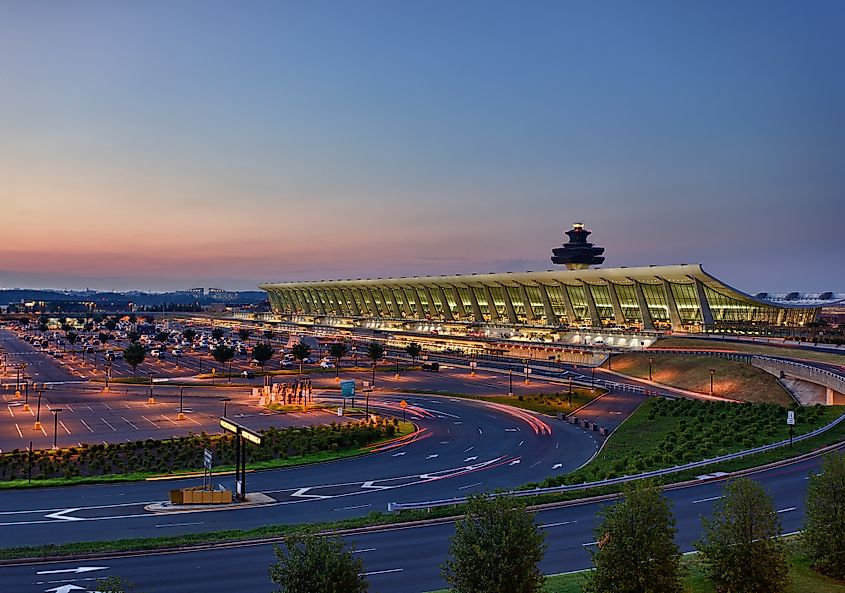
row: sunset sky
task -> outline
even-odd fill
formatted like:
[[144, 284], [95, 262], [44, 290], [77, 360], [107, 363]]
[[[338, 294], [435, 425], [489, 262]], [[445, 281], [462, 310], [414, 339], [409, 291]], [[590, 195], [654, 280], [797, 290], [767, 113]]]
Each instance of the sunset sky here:
[[549, 255], [572, 222], [584, 221], [607, 251], [605, 267], [698, 262], [721, 279], [748, 292], [845, 290], [845, 3], [835, 0], [804, 2], [412, 2], [12, 1], [0, 3], [0, 286], [160, 290], [204, 285], [246, 290], [268, 281], [550, 269]]

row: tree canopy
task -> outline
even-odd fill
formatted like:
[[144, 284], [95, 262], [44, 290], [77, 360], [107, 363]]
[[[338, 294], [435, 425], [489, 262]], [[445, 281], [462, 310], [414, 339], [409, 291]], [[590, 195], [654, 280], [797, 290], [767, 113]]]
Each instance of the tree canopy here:
[[455, 532], [450, 544], [449, 557], [442, 567], [442, 575], [454, 593], [539, 593], [543, 591], [544, 578], [539, 566], [545, 554], [544, 534], [535, 523], [533, 515], [527, 512], [522, 502], [506, 496], [491, 498], [482, 495], [470, 497], [464, 517], [456, 521]]
[[845, 578], [845, 454], [836, 452], [826, 456], [823, 462], [821, 472], [810, 476], [806, 502], [805, 525], [801, 540], [814, 569], [832, 578], [841, 579]]
[[346, 549], [343, 540], [337, 537], [324, 537], [315, 535], [295, 534], [284, 537], [284, 548], [277, 546], [273, 548], [278, 562], [270, 566], [270, 579], [279, 587], [275, 593], [367, 593], [368, 587], [361, 558], [354, 558], [350, 550]]
[[771, 499], [760, 484], [747, 478], [740, 478], [726, 484], [723, 498], [716, 502], [712, 519], [702, 518], [704, 533], [697, 546], [704, 562], [706, 575], [713, 582], [716, 593], [779, 593], [785, 590], [788, 580], [788, 564], [785, 545], [779, 538], [781, 531], [780, 521]]

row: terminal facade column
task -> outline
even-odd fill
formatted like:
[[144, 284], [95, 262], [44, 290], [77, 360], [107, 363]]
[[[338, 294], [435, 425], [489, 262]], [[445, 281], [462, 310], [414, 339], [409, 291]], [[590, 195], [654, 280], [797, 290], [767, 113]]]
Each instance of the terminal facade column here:
[[672, 288], [668, 280], [661, 278], [666, 298], [669, 311], [670, 320], [673, 330], [678, 330], [682, 329], [683, 325], [672, 289]]
[[419, 294], [417, 285], [412, 285], [411, 289], [414, 297], [416, 309], [416, 318], [419, 320], [424, 320], [426, 315], [425, 311], [422, 304]]
[[484, 322], [484, 318], [477, 299], [475, 292], [475, 287], [469, 284], [468, 283], [467, 287], [470, 298], [471, 305], [473, 312], [474, 318], [476, 322]]
[[584, 292], [592, 327], [597, 328], [603, 327], [602, 326], [601, 320], [598, 314], [594, 298], [591, 291], [589, 284], [581, 280], [581, 284]]
[[345, 296], [348, 300], [350, 304], [353, 316], [357, 317], [361, 317], [361, 312], [352, 290], [348, 288], [341, 288]]
[[538, 283], [539, 290], [542, 302], [545, 310], [546, 322], [547, 325], [554, 326], [559, 325], [558, 319], [555, 313], [546, 289], [546, 284]]
[[441, 314], [437, 310], [436, 304], [432, 293], [431, 288], [427, 283], [424, 286], [432, 317], [437, 317]]
[[450, 305], [442, 285], [436, 284], [437, 288], [442, 304], [444, 317], [446, 321], [453, 321], [454, 319]]
[[698, 278], [694, 278], [699, 307], [701, 312], [703, 325], [710, 327], [715, 325], [714, 320], [708, 299], [707, 299], [703, 284]]
[[459, 290], [457, 286], [452, 285], [450, 288], [457, 306], [458, 308], [459, 318], [466, 318], [466, 309]]
[[498, 311], [495, 304], [492, 291], [490, 286], [486, 284], [482, 284], [485, 295], [487, 302], [487, 306], [491, 322], [498, 322], [500, 318]]
[[626, 320], [625, 321], [624, 313], [621, 306], [615, 286], [611, 281], [604, 279], [607, 285], [614, 314], [614, 320], [617, 325], [624, 325]]
[[638, 304], [641, 313], [643, 324], [643, 329], [652, 331], [655, 329], [652, 317], [641, 285], [638, 281], [631, 279], [634, 284]]
[[506, 314], [511, 324], [518, 324], [519, 320], [507, 286], [500, 283], [500, 289], [502, 293], [504, 301]]
[[535, 317], [531, 301], [526, 288], [523, 284], [518, 284], [518, 288], [524, 307], [526, 319], [529, 323], [535, 321]]
[[567, 286], [564, 282], [559, 284], [559, 289], [566, 313], [567, 319], [567, 323], [570, 325], [574, 325], [578, 324], [579, 320], [575, 312]]

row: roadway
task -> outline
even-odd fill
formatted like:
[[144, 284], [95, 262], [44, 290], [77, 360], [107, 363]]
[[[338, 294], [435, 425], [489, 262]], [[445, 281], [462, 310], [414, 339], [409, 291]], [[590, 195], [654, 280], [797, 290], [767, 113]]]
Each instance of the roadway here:
[[[142, 593], [193, 593], [197, 591], [245, 590], [258, 593], [273, 590], [266, 571], [274, 559], [271, 544], [247, 544], [219, 548], [184, 552], [165, 552], [125, 557], [113, 557], [71, 562], [50, 562], [0, 567], [0, 578], [12, 590], [22, 593], [50, 591], [64, 592], [89, 589], [94, 578], [110, 575], [127, 577]], [[439, 568], [447, 556], [449, 541], [454, 529], [453, 523], [407, 528], [388, 528], [347, 537], [349, 544], [364, 561], [372, 591], [384, 593], [397, 592], [418, 593], [444, 587]], [[546, 533], [549, 546], [541, 568], [547, 574], [584, 569], [591, 565], [589, 550], [595, 544], [596, 514], [605, 503], [582, 503], [562, 508], [538, 512], [534, 517]], [[763, 484], [773, 497], [786, 533], [800, 529], [803, 518], [803, 498], [809, 473], [818, 469], [819, 459], [814, 459], [756, 473], [753, 477]], [[683, 551], [691, 551], [701, 533], [700, 516], [709, 516], [722, 491], [723, 481], [707, 481], [667, 492], [677, 521], [677, 542]], [[102, 568], [81, 573], [65, 572], [82, 566]], [[201, 521], [196, 515], [186, 515], [181, 520], [195, 523]], [[160, 521], [160, 534], [169, 532], [167, 525]]]
[[[545, 421], [527, 412], [491, 403], [454, 398], [400, 394], [381, 394], [372, 405], [396, 414], [402, 398], [409, 403], [408, 414], [422, 430], [412, 442], [400, 447], [331, 463], [251, 473], [247, 478], [248, 491], [261, 491], [277, 501], [268, 506], [189, 513], [152, 514], [144, 510], [145, 505], [166, 499], [168, 489], [198, 484], [197, 479], [5, 491], [0, 498], [0, 545], [6, 546], [98, 540], [107, 537], [141, 537], [236, 528], [248, 528], [271, 524], [316, 522], [364, 515], [372, 510], [386, 510], [388, 502], [448, 498], [499, 488], [510, 488], [576, 469], [594, 455], [603, 439], [599, 435], [556, 420]], [[215, 479], [231, 487], [231, 475]]]

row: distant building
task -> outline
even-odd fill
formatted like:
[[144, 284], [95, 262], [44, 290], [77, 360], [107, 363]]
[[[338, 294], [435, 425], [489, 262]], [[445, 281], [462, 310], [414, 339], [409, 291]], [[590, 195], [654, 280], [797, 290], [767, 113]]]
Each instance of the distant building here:
[[198, 298], [203, 297], [205, 293], [205, 289], [201, 287], [196, 288], [192, 288], [186, 290], [176, 291], [176, 294], [185, 295], [191, 295]]

